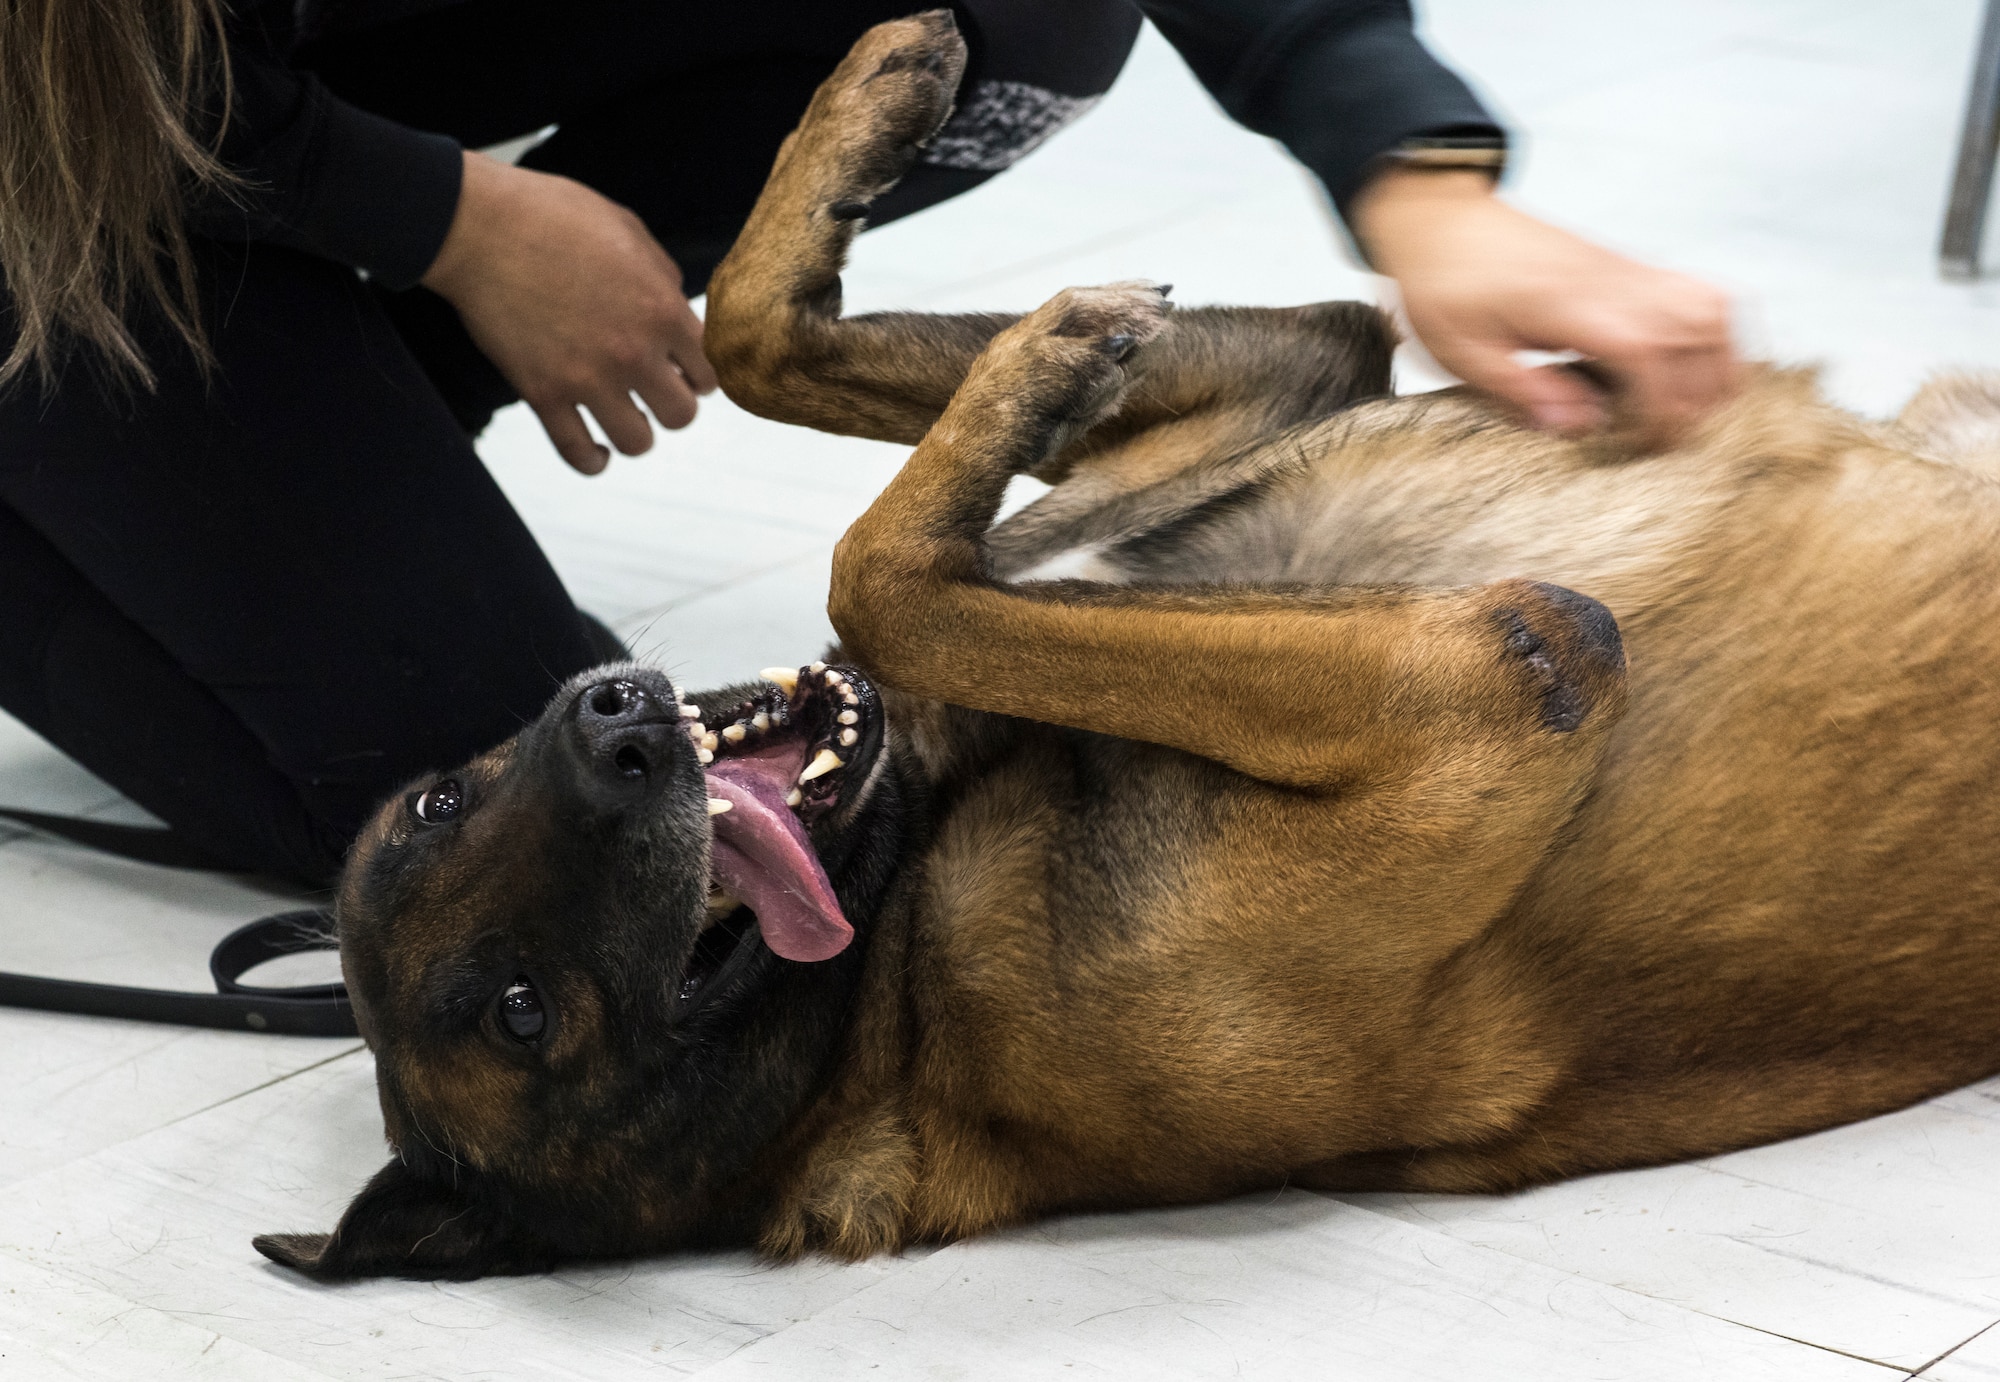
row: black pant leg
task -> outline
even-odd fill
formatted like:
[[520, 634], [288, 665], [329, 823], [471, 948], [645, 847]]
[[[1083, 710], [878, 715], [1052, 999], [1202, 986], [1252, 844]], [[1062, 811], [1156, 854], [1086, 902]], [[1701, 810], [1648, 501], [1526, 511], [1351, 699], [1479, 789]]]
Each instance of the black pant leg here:
[[210, 689], [190, 677], [161, 645], [128, 619], [12, 508], [0, 508], [0, 706], [159, 817], [172, 823], [190, 843], [211, 856], [251, 869], [321, 882], [337, 871], [348, 838], [308, 812], [293, 784], [274, 768], [264, 747]]
[[[560, 681], [596, 659], [566, 591], [365, 288], [349, 270], [285, 250], [200, 244], [197, 249], [218, 369], [207, 381], [160, 330], [147, 328], [146, 343], [162, 377], [157, 393], [111, 402], [74, 366], [53, 399], [28, 386], [0, 400], [0, 500], [104, 603], [73, 631], [63, 658], [42, 657], [37, 701], [29, 587], [0, 586], [14, 612], [0, 626], [12, 672], [0, 680], [6, 706], [213, 852], [246, 866], [317, 877], [379, 799], [415, 774], [452, 765], [504, 738], [537, 713]], [[253, 778], [227, 720], [254, 744], [271, 778], [240, 791], [168, 790], [183, 761], [224, 761]], [[91, 693], [117, 703], [130, 676], [130, 713], [80, 712], [81, 725], [51, 713], [94, 662], [127, 669]], [[272, 828], [287, 792], [307, 825]], [[159, 650], [135, 651], [121, 620]], [[161, 693], [169, 665], [186, 683]], [[43, 585], [62, 582], [45, 559]]]

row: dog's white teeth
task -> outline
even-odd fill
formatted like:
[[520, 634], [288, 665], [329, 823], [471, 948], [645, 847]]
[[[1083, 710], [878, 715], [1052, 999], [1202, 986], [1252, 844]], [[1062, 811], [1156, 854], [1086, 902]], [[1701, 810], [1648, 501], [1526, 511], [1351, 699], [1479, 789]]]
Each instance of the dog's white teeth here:
[[706, 733], [706, 725], [697, 718], [686, 727], [690, 736], [698, 740]]
[[746, 736], [747, 730], [745, 725], [738, 723], [725, 727], [721, 732], [722, 738], [732, 743], [740, 743]]
[[693, 705], [682, 704], [679, 708], [679, 715], [687, 719], [698, 720], [702, 714], [700, 707]]
[[858, 705], [858, 697], [851, 688], [846, 688], [842, 694], [842, 698], [845, 703], [850, 706]]
[[789, 807], [796, 808], [802, 803], [803, 795], [799, 789], [794, 788], [787, 794], [786, 803]]
[[769, 728], [771, 722], [769, 714], [764, 711], [758, 711], [752, 718], [751, 725], [757, 732], [763, 732]]
[[739, 900], [727, 890], [712, 882], [707, 901], [708, 925], [727, 917], [741, 904]]
[[858, 723], [858, 711], [851, 709], [841, 711], [837, 717], [838, 722], [844, 725], [854, 725]]
[[824, 681], [830, 686], [839, 686], [845, 681], [843, 674], [836, 670], [830, 669], [824, 673]]
[[698, 744], [700, 749], [712, 754], [719, 746], [718, 736], [714, 733], [705, 731], [699, 737]]
[[697, 758], [699, 763], [705, 766], [713, 762], [714, 755], [712, 751], [706, 748], [697, 748]]
[[822, 748], [812, 761], [800, 774], [798, 779], [801, 783], [815, 779], [844, 766], [844, 761], [829, 748]]
[[841, 731], [839, 741], [842, 746], [852, 746], [858, 740], [858, 732], [852, 728], [846, 728]]
[[733, 802], [727, 799], [713, 798], [707, 798], [707, 815], [713, 816], [725, 813], [733, 809]]
[[827, 666], [823, 661], [815, 661], [809, 665], [808, 671], [816, 675], [825, 671]]
[[780, 667], [765, 668], [759, 674], [761, 678], [775, 684], [789, 696], [795, 692], [798, 676], [797, 670]]

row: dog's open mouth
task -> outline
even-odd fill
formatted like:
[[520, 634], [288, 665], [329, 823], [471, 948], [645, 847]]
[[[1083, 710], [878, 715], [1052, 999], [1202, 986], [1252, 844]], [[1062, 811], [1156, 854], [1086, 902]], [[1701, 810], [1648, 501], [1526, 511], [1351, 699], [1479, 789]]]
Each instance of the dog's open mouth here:
[[797, 671], [770, 669], [763, 674], [773, 684], [737, 707], [731, 722], [714, 729], [698, 721], [688, 725], [705, 769], [713, 830], [710, 910], [713, 923], [702, 935], [681, 988], [691, 997], [736, 950], [753, 919], [767, 948], [790, 961], [820, 961], [841, 953], [854, 937], [808, 832], [836, 813], [849, 795], [862, 791], [880, 748], [882, 733], [880, 703], [871, 685], [855, 670], [816, 662]]

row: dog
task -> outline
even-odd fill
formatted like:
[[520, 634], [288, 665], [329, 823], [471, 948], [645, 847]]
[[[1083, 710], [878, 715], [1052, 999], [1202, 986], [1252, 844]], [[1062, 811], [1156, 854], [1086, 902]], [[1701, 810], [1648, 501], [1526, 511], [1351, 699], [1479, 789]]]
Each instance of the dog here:
[[[711, 291], [707, 342], [730, 397], [767, 417], [916, 447], [837, 551], [828, 606], [840, 645], [807, 666], [697, 695], [639, 664], [609, 665], [574, 679], [518, 738], [385, 804], [354, 848], [337, 898], [342, 967], [376, 1065], [391, 1159], [329, 1233], [259, 1237], [265, 1255], [314, 1276], [466, 1277], [727, 1243], [852, 1259], [1069, 1210], [1201, 1201], [1285, 1182], [1324, 1189], [1482, 1192], [1744, 1147], [1879, 1113], [2000, 1071], [2000, 388], [1963, 378], [1929, 388], [1895, 424], [1870, 424], [1824, 403], [1807, 374], [1764, 368], [1688, 442], [1662, 455], [1527, 432], [1466, 391], [1393, 397], [1388, 325], [1362, 305], [1176, 311], [1148, 284], [1068, 290], [1027, 316], [840, 315], [839, 272], [856, 226], [947, 115], [965, 50], [940, 12], [873, 29], [818, 92]], [[1005, 486], [1024, 471], [1054, 488], [995, 527]]]

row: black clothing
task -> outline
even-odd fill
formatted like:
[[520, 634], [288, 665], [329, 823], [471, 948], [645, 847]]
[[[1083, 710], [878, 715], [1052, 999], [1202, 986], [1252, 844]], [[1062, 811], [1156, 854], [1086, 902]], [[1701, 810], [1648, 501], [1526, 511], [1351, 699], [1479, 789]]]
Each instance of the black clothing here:
[[[415, 775], [459, 763], [518, 729], [565, 678], [613, 652], [580, 615], [466, 439], [511, 392], [434, 294], [385, 290], [381, 265], [417, 259], [393, 233], [347, 258], [378, 270], [366, 283], [328, 255], [366, 200], [322, 216], [367, 141], [403, 127], [342, 106], [318, 79], [280, 72], [295, 99], [266, 148], [300, 156], [300, 181], [242, 210], [206, 208], [196, 243], [203, 312], [219, 367], [206, 384], [168, 331], [143, 317], [134, 326], [161, 379], [156, 393], [118, 400], [100, 390], [86, 357], [73, 360], [53, 398], [27, 383], [0, 397], [0, 704], [214, 856], [251, 869], [325, 882], [375, 801]], [[334, 82], [394, 105], [403, 74], [453, 134], [476, 142], [563, 118], [563, 132], [534, 154], [539, 166], [584, 177], [641, 212], [699, 287], [753, 203], [776, 149], [816, 86], [866, 27], [904, 8], [881, 0], [797, 0], [785, 44], [760, 55], [753, 33], [714, 23], [703, 49], [686, 26], [671, 46], [646, 33], [656, 69], [615, 90], [602, 60], [618, 33], [589, 27], [593, 13], [670, 8], [631, 0], [591, 7], [503, 0], [476, 9], [483, 25], [510, 17], [522, 27], [495, 41], [459, 6], [361, 34], [323, 36], [311, 50]], [[1137, 18], [1115, 5], [1053, 74], [1086, 97], [1108, 87], [1136, 33]], [[994, 169], [923, 165], [872, 219], [889, 219], [984, 180]], [[517, 55], [534, 54], [555, 70], [537, 86], [510, 85]], [[424, 135], [412, 143], [414, 167], [436, 146]], [[786, 5], [766, 0], [759, 13], [783, 21]]]
[[[699, 292], [746, 217], [777, 150], [817, 85], [867, 26], [910, 10], [909, 0], [761, 0], [756, 6], [642, 0], [238, 0], [229, 19], [235, 102], [222, 156], [248, 180], [241, 200], [211, 199], [191, 209], [203, 310], [220, 368], [206, 381], [159, 322], [134, 323], [160, 379], [157, 392], [121, 400], [99, 388], [85, 358], [73, 361], [53, 398], [27, 383], [0, 397], [0, 704], [216, 857], [249, 868], [324, 882], [375, 801], [414, 775], [452, 765], [502, 739], [539, 710], [557, 684], [606, 654], [466, 441], [513, 393], [441, 298], [418, 288], [457, 207], [461, 144], [477, 146], [559, 125], [525, 164], [578, 178], [638, 212]], [[1344, 199], [1370, 161], [1409, 135], [1493, 129], [1468, 93], [1415, 43], [1403, 0], [1143, 0], [1142, 4], [1236, 118], [1282, 139]], [[871, 207], [871, 225], [917, 210], [990, 178], [1109, 87], [1136, 36], [1140, 15], [1123, 0], [959, 0], [971, 59], [957, 114], [902, 185]]]
[[1376, 159], [1410, 137], [1438, 135], [1501, 137], [1501, 130], [1459, 79], [1435, 59], [1413, 35], [1410, 0], [1136, 0], [1226, 111], [1243, 125], [1277, 139], [1322, 180], [1344, 217]]
[[0, 404], [0, 705], [218, 858], [250, 868], [324, 882], [372, 805], [415, 773], [450, 766], [509, 735], [538, 713], [562, 678], [598, 661], [598, 651], [558, 578], [362, 284], [343, 267], [282, 248], [197, 242], [205, 307], [219, 368], [208, 386], [158, 325], [139, 324], [161, 386], [113, 408], [74, 366], [52, 399], [19, 389]]
[[[613, 120], [620, 105], [651, 111], [665, 91], [643, 89], [659, 70], [741, 61], [757, 67], [776, 53], [815, 63], [865, 10], [874, 22], [909, 12], [910, 3], [670, 3], [659, 0], [242, 0], [230, 21], [237, 104], [223, 156], [257, 187], [247, 211], [213, 200], [198, 215], [198, 229], [211, 236], [280, 243], [362, 268], [390, 289], [416, 283], [442, 243], [456, 202], [460, 165], [446, 134], [477, 147], [528, 133], [584, 105]], [[1414, 38], [1409, 0], [1136, 0], [1233, 118], [1282, 142], [1323, 181], [1344, 213], [1374, 159], [1415, 134], [1501, 132], [1467, 89]], [[1008, 30], [1010, 79], [1048, 86], [1031, 53], [1064, 63], [1070, 49], [1109, 49], [1075, 31], [1116, 7], [1084, 0], [989, 0], [957, 7], [976, 36], [980, 11]], [[744, 92], [729, 106], [746, 116], [754, 107]]]

